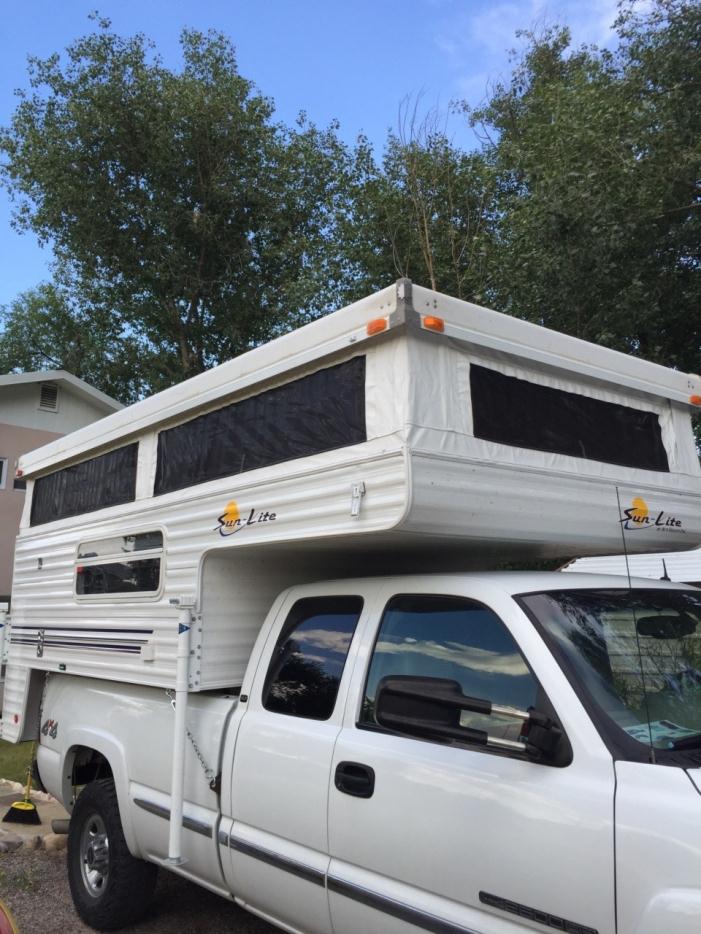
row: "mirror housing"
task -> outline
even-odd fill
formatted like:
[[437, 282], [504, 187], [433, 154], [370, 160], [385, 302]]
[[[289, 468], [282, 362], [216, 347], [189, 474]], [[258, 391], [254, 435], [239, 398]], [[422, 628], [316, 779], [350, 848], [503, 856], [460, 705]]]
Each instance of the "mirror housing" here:
[[[379, 725], [394, 732], [425, 739], [485, 746], [526, 755], [533, 760], [554, 757], [563, 734], [559, 727], [547, 716], [532, 709], [527, 711], [495, 705], [487, 700], [465, 696], [458, 681], [448, 679], [408, 676], [388, 676], [380, 680], [376, 694], [375, 717]], [[513, 718], [522, 723], [520, 741], [507, 740], [490, 736], [489, 732], [460, 725], [462, 710], [489, 716], [496, 714]]]

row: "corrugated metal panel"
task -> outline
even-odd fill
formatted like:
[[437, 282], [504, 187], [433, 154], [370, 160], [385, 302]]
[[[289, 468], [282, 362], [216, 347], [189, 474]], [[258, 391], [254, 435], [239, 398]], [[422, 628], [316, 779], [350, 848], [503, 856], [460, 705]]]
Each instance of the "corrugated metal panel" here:
[[[701, 584], [701, 549], [694, 549], [682, 552], [661, 552], [628, 556], [628, 564], [631, 576], [661, 579], [666, 569], [668, 576], [674, 581], [697, 584]], [[624, 575], [628, 573], [625, 556], [621, 555], [602, 556], [581, 558], [572, 562], [562, 570], [569, 572], [602, 573]]]
[[31, 671], [22, 665], [11, 663], [6, 667], [4, 690], [2, 705], [2, 718], [0, 722], [0, 739], [13, 743], [17, 742], [21, 739], [24, 728], [24, 721]]
[[[203, 604], [199, 566], [209, 551], [222, 550], [231, 555], [229, 577], [238, 582], [236, 552], [247, 552], [251, 546], [362, 536], [394, 527], [405, 512], [408, 493], [405, 456], [400, 443], [389, 438], [363, 444], [363, 459], [341, 450], [311, 458], [284, 477], [279, 469], [265, 469], [245, 476], [220, 480], [151, 500], [102, 511], [106, 518], [94, 523], [89, 515], [55, 523], [53, 532], [38, 528], [24, 531], [17, 544], [13, 598], [13, 633], [10, 648], [10, 665], [170, 687], [174, 681], [177, 633], [177, 608], [170, 601], [179, 599], [205, 606], [202, 666], [192, 666], [192, 685], [198, 689], [240, 684], [255, 636], [276, 593], [294, 581], [293, 564], [287, 557], [277, 573], [270, 567], [263, 579], [248, 586], [245, 575], [235, 590], [236, 614], [228, 616], [223, 606]], [[162, 590], [156, 598], [110, 597], [76, 598], [74, 591], [78, 546], [81, 542], [158, 528], [164, 531], [165, 550]], [[351, 485], [362, 480], [366, 489], [358, 518], [351, 517]], [[236, 502], [242, 523], [232, 530], [222, 526], [221, 518], [231, 502]], [[308, 563], [307, 580], [321, 574], [318, 559]], [[207, 627], [207, 611], [212, 613], [211, 627]], [[233, 599], [228, 590], [219, 600]]]

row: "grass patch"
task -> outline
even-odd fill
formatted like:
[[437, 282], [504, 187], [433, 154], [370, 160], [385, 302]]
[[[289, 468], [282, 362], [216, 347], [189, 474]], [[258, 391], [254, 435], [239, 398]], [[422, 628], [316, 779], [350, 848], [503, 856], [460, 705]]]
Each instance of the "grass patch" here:
[[0, 740], [0, 779], [7, 779], [24, 783], [26, 779], [26, 773], [30, 762], [32, 742], [13, 744]]
[[10, 890], [26, 892], [33, 892], [38, 890], [38, 886], [32, 871], [15, 866], [10, 859], [6, 867], [0, 867], [0, 886], [5, 893]]

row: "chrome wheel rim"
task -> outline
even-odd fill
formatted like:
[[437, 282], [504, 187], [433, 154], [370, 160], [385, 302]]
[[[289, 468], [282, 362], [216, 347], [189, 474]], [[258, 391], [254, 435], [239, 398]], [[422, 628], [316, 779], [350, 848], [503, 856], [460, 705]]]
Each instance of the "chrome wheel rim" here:
[[109, 875], [109, 840], [103, 819], [97, 814], [93, 814], [88, 818], [82, 831], [80, 845], [80, 860], [82, 876], [85, 888], [92, 897], [99, 897], [105, 890]]

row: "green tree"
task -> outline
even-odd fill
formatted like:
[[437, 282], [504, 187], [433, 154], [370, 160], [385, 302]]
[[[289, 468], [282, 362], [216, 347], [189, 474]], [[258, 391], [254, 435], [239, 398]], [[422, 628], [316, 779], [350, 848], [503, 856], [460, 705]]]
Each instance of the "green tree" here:
[[381, 162], [377, 164], [368, 141], [361, 139], [356, 149], [348, 183], [353, 209], [340, 228], [345, 253], [349, 263], [350, 285], [356, 295], [383, 287], [394, 278], [407, 276], [426, 286], [463, 298], [481, 301], [485, 290], [493, 226], [493, 170], [479, 153], [461, 151], [448, 138], [437, 113], [431, 111], [421, 119], [416, 106], [411, 114], [405, 110], [398, 130], [389, 134]]
[[485, 154], [496, 171], [496, 249], [492, 252], [491, 295], [495, 307], [590, 340], [688, 371], [699, 371], [701, 336], [701, 6], [689, 0], [657, 0], [651, 10], [639, 16], [634, 5], [623, 5], [617, 24], [620, 41], [614, 52], [587, 48], [571, 50], [567, 29], [554, 29], [539, 38], [531, 35], [523, 58], [517, 62], [509, 81], [497, 87], [485, 109], [472, 114], [473, 123], [485, 128]]
[[232, 45], [219, 33], [182, 32], [182, 70], [168, 70], [143, 35], [121, 39], [104, 19], [96, 32], [70, 45], [65, 56], [30, 60], [31, 91], [22, 95], [10, 126], [0, 134], [4, 181], [17, 202], [15, 224], [54, 246], [59, 277], [79, 305], [105, 323], [110, 339], [136, 341], [143, 349], [144, 385], [159, 389], [228, 358], [326, 309], [338, 278], [331, 231], [341, 192], [338, 182], [348, 155], [333, 127], [321, 131], [302, 118], [293, 129], [273, 121], [273, 105], [239, 74]]
[[134, 402], [149, 389], [144, 376], [154, 365], [153, 356], [157, 353], [126, 333], [117, 316], [97, 309], [82, 307], [72, 300], [67, 290], [52, 284], [43, 284], [22, 294], [6, 308], [0, 309], [0, 372], [64, 369], [81, 378], [124, 403]]

